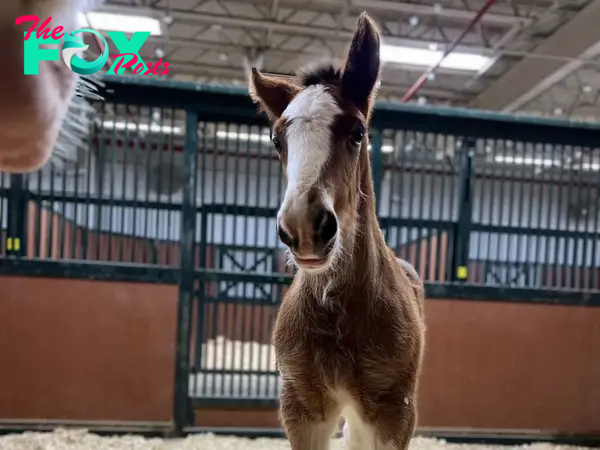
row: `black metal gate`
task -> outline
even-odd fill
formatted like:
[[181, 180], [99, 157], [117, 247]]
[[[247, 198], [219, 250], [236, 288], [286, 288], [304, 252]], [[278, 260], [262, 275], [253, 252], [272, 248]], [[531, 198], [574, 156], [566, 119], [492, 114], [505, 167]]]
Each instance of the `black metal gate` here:
[[[270, 341], [270, 331], [281, 299], [294, 274], [285, 266], [285, 254], [276, 237], [274, 220], [284, 187], [280, 165], [270, 143], [268, 125], [243, 90], [109, 77], [105, 103], [99, 104], [86, 152], [77, 160], [27, 176], [0, 174], [1, 272], [28, 275], [139, 281], [179, 285], [179, 293], [174, 416], [177, 431], [194, 424], [194, 409], [204, 406], [275, 407], [278, 401], [279, 382]], [[598, 197], [600, 192], [600, 131], [599, 127], [468, 112], [381, 104], [374, 115], [371, 153], [378, 214], [387, 242], [399, 255], [414, 264], [425, 281], [429, 298], [452, 298], [592, 306], [600, 305]]]

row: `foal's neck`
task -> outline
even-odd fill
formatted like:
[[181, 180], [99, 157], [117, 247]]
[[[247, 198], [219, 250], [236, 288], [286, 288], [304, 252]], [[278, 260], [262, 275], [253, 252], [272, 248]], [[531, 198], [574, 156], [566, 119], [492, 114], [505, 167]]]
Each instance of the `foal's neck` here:
[[357, 215], [357, 230], [350, 263], [349, 272], [353, 273], [353, 279], [364, 283], [367, 276], [369, 280], [375, 280], [387, 255], [387, 246], [376, 215], [376, 204], [369, 153], [363, 150], [360, 157], [359, 192]]

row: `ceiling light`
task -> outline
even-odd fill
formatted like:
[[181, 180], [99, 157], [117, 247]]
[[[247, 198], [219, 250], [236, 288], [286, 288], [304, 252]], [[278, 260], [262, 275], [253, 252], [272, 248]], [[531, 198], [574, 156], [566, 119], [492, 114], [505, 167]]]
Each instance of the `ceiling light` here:
[[[493, 159], [499, 163], [504, 163], [522, 165], [528, 165], [542, 167], [558, 167], [562, 166], [561, 161], [545, 158], [524, 157], [516, 156], [518, 157], [498, 155]], [[594, 162], [589, 163], [583, 163], [579, 165], [576, 163], [571, 164], [570, 168], [574, 170], [595, 171], [600, 171], [600, 163]]]
[[151, 35], [162, 35], [160, 23], [157, 19], [150, 17], [108, 13], [100, 12], [89, 12], [87, 15], [91, 28], [99, 30], [116, 31], [130, 32], [131, 33], [138, 31], [149, 31]]
[[[384, 61], [401, 64], [424, 66], [434, 66], [443, 56], [443, 52], [438, 50], [430, 50], [426, 49], [402, 46], [381, 45], [381, 57]], [[447, 55], [440, 64], [440, 67], [459, 70], [470, 71], [480, 71], [490, 62], [490, 58], [479, 54], [454, 52]]]
[[419, 18], [416, 16], [411, 16], [409, 20], [409, 24], [414, 27], [418, 25], [419, 23]]
[[600, 163], [584, 163], [581, 165], [581, 169], [583, 170], [596, 171], [600, 171]]
[[89, 26], [90, 26], [85, 13], [79, 12], [78, 15], [78, 22], [80, 27], [89, 28]]
[[145, 132], [149, 131], [154, 133], [177, 134], [182, 134], [182, 128], [178, 127], [167, 126], [167, 125], [162, 126], [153, 123], [152, 125], [144, 124], [138, 124], [130, 122], [122, 122], [104, 121], [103, 126], [105, 130], [113, 130], [111, 129], [120, 130], [137, 131], [137, 130]]
[[247, 141], [268, 143], [271, 142], [271, 137], [267, 134], [262, 134], [250, 133], [252, 134], [244, 133], [233, 132], [223, 131], [217, 131], [216, 134], [217, 138], [223, 139]]
[[561, 165], [560, 161], [555, 160], [551, 159], [540, 158], [526, 157], [518, 157], [498, 155], [494, 159], [496, 162], [520, 165], [528, 165], [548, 167], [557, 166]]
[[[394, 147], [391, 145], [382, 145], [381, 148], [381, 152], [384, 153], [391, 153], [394, 151]], [[373, 145], [369, 144], [368, 148], [368, 152], [372, 150], [372, 146]]]
[[[264, 143], [270, 143], [271, 139], [270, 135], [266, 134], [262, 134], [252, 133], [250, 134], [241, 132], [241, 133], [229, 131], [220, 130], [216, 132], [217, 138], [221, 139], [238, 140], [256, 142], [260, 141]], [[394, 147], [391, 145], [382, 145], [381, 149], [382, 153], [391, 153], [394, 151]], [[368, 150], [370, 151], [373, 146], [369, 145]]]
[[479, 71], [483, 69], [491, 60], [489, 57], [481, 55], [468, 53], [450, 53], [439, 66], [451, 69]]

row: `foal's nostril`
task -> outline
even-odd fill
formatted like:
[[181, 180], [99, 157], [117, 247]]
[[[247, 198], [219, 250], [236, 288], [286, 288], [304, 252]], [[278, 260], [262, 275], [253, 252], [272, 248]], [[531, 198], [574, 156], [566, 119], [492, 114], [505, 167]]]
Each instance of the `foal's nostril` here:
[[325, 209], [317, 216], [316, 227], [316, 231], [317, 235], [322, 242], [326, 244], [330, 242], [335, 236], [337, 232], [338, 227], [336, 217], [331, 211]]
[[291, 247], [292, 243], [292, 239], [290, 235], [284, 230], [285, 229], [278, 224], [277, 225], [277, 230], [279, 238], [283, 244], [289, 247]]

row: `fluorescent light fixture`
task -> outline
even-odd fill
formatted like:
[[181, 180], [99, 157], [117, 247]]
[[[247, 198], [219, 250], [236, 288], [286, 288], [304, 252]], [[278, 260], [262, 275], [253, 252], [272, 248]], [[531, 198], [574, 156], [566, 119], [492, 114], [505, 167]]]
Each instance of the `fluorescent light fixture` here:
[[[443, 51], [402, 46], [382, 45], [381, 50], [381, 57], [384, 61], [393, 63], [422, 66], [434, 66], [443, 56]], [[452, 52], [441, 62], [440, 67], [450, 69], [469, 71], [478, 71], [483, 70], [490, 61], [490, 57], [471, 53]]]
[[596, 171], [600, 171], [600, 163], [583, 163], [581, 169], [582, 167], [582, 170]]
[[[391, 145], [382, 145], [381, 148], [382, 153], [391, 153], [394, 151], [394, 147]], [[372, 150], [372, 146], [373, 145], [369, 144], [368, 148], [368, 152]]]
[[[516, 157], [499, 155], [494, 158], [495, 162], [503, 163], [521, 165], [528, 165], [548, 167], [559, 167], [563, 165], [560, 161], [551, 159], [527, 157]], [[573, 170], [596, 171], [600, 171], [600, 163], [593, 162], [589, 163], [584, 162], [580, 164], [576, 162], [569, 167]]]
[[78, 20], [79, 26], [86, 28], [89, 28], [90, 26], [89, 21], [88, 21], [85, 13], [79, 12], [78, 15]]
[[494, 159], [496, 162], [503, 163], [519, 165], [528, 165], [548, 167], [557, 166], [558, 168], [561, 164], [560, 161], [555, 160], [551, 159], [538, 158], [526, 157], [518, 157], [498, 155]]
[[[217, 138], [222, 139], [238, 140], [247, 141], [269, 143], [271, 142], [271, 137], [265, 133], [260, 135], [255, 133], [247, 134], [249, 133], [242, 133], [223, 131], [221, 130], [216, 133]], [[394, 147], [391, 145], [382, 145], [382, 153], [390, 153], [394, 151]], [[368, 149], [371, 150], [371, 145], [369, 145]]]
[[149, 31], [151, 35], [162, 35], [160, 20], [150, 17], [108, 13], [102, 12], [87, 12], [87, 18], [91, 28], [97, 30], [120, 31], [131, 33], [138, 31]]
[[217, 131], [216, 134], [217, 138], [221, 139], [238, 140], [255, 142], [259, 142], [267, 143], [271, 142], [270, 136], [266, 134], [258, 134], [252, 133], [250, 134], [246, 133], [242, 133], [223, 131]]
[[103, 126], [105, 130], [113, 130], [111, 129], [119, 130], [138, 131], [158, 133], [171, 134], [182, 134], [182, 128], [169, 126], [167, 125], [161, 126], [158, 124], [154, 123], [150, 125], [146, 124], [141, 124], [121, 122], [103, 121]]

